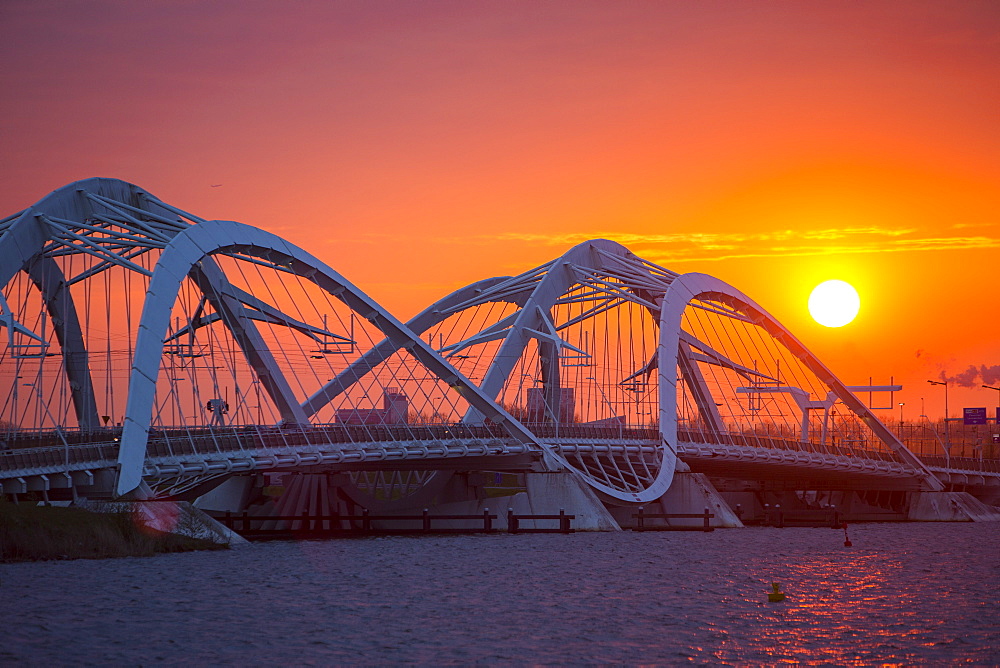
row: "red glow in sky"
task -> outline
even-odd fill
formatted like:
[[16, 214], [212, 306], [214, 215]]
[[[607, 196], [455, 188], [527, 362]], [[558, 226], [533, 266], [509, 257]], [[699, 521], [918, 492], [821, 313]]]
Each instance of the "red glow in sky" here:
[[[1000, 6], [995, 2], [752, 3], [484, 2], [56, 2], [9, 0], [0, 5], [3, 177], [0, 183], [0, 214], [13, 213], [68, 182], [92, 176], [121, 177], [201, 217], [233, 219], [278, 233], [315, 253], [403, 319], [454, 288], [488, 276], [521, 272], [590, 237], [608, 237], [675, 271], [709, 272], [738, 287], [773, 313], [849, 384], [903, 382], [907, 417], [916, 419], [923, 397], [929, 413], [941, 413], [942, 395], [924, 381], [953, 376], [977, 389], [954, 388], [950, 407], [994, 405], [999, 397], [978, 385], [1000, 380], [996, 275], [1000, 257]], [[862, 312], [853, 324], [832, 331], [811, 321], [805, 306], [811, 287], [833, 277], [853, 283], [862, 297]]]

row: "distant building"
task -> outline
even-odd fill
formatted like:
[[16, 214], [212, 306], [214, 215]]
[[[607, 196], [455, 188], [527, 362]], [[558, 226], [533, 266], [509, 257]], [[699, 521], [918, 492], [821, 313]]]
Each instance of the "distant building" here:
[[626, 426], [626, 417], [621, 415], [587, 422], [581, 424], [588, 426], [611, 427], [622, 427]]
[[555, 419], [554, 411], [547, 411], [545, 403], [544, 388], [540, 387], [527, 388], [526, 422], [550, 422], [557, 421], [561, 423], [572, 423], [575, 418], [575, 393], [574, 388], [558, 388], [554, 391], [559, 392], [558, 411], [558, 420]]
[[408, 423], [408, 398], [399, 388], [386, 388], [383, 397], [382, 408], [361, 409], [355, 408], [337, 410], [335, 421], [342, 424], [355, 425], [395, 425]]

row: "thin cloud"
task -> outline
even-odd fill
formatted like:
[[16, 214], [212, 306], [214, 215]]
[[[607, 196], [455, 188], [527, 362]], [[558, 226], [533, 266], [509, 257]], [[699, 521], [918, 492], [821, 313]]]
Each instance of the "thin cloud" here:
[[834, 255], [855, 253], [910, 252], [1000, 248], [1000, 239], [986, 236], [943, 236], [906, 238], [918, 231], [910, 228], [851, 227], [801, 231], [783, 230], [760, 233], [683, 233], [659, 235], [645, 235], [630, 233], [576, 233], [553, 235], [513, 232], [472, 237], [464, 241], [490, 243], [508, 241], [564, 247], [575, 245], [594, 238], [605, 238], [620, 243], [649, 260], [656, 262], [715, 261], [755, 258]]
[[593, 238], [606, 238], [627, 246], [631, 244], [686, 244], [698, 246], [717, 244], [724, 246], [752, 242], [779, 242], [797, 239], [816, 240], [825, 240], [847, 238], [852, 236], [869, 235], [892, 237], [897, 237], [915, 232], [915, 229], [891, 229], [872, 227], [858, 227], [854, 228], [833, 228], [807, 231], [781, 230], [763, 233], [704, 233], [700, 232], [652, 235], [614, 232], [602, 234], [573, 233], [557, 235], [551, 235], [535, 233], [509, 232], [492, 235], [480, 235], [475, 238], [484, 242], [505, 241], [522, 241], [530, 243], [544, 243], [550, 245], [563, 245], [580, 243]]
[[977, 223], [955, 223], [950, 226], [953, 229], [983, 228], [984, 227], [993, 227], [995, 223], [983, 222], [979, 222]]
[[960, 238], [931, 238], [904, 240], [895, 240], [881, 243], [808, 246], [773, 246], [754, 250], [745, 248], [745, 252], [718, 255], [708, 253], [700, 254], [683, 251], [662, 252], [657, 249], [646, 249], [641, 255], [650, 261], [661, 263], [668, 261], [673, 263], [689, 261], [719, 261], [735, 259], [818, 256], [849, 254], [866, 254], [892, 252], [912, 252], [983, 249], [1000, 247], [1000, 239], [984, 237], [964, 237]]
[[[506, 242], [548, 246], [564, 249], [595, 238], [603, 238], [619, 243], [648, 260], [661, 264], [674, 264], [684, 262], [711, 262], [743, 259], [885, 253], [988, 249], [1000, 247], [1000, 238], [983, 235], [917, 236], [918, 230], [914, 228], [889, 228], [868, 226], [803, 230], [776, 230], [756, 233], [740, 232], [725, 233], [699, 232], [664, 234], [647, 234], [608, 232], [550, 234], [527, 232], [513, 232], [443, 237], [437, 240], [441, 244], [486, 245]], [[392, 238], [398, 239], [398, 234], [370, 232], [350, 240], [363, 243]], [[981, 224], [953, 224], [950, 229], [977, 227]]]

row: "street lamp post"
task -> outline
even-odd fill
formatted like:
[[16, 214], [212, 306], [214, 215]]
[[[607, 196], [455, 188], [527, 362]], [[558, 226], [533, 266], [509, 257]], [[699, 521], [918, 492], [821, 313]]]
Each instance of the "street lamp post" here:
[[945, 404], [945, 418], [944, 422], [945, 436], [945, 444], [950, 454], [951, 445], [950, 440], [950, 432], [948, 420], [949, 415], [948, 392], [948, 381], [940, 381], [928, 380], [927, 382], [932, 385], [939, 385], [944, 386]]
[[990, 389], [998, 392], [997, 407], [997, 415], [1000, 416], [1000, 387], [990, 386], [985, 384], [981, 386], [986, 389]]
[[[993, 434], [1000, 433], [1000, 387], [991, 386], [983, 384], [982, 387], [988, 389], [998, 391], [997, 408], [995, 415], [995, 429]], [[988, 443], [991, 441], [987, 441]]]

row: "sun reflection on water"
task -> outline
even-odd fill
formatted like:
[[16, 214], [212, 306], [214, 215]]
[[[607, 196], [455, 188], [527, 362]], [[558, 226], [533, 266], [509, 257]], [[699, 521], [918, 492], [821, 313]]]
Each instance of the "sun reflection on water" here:
[[[927, 605], [919, 600], [926, 597], [926, 592], [892, 586], [901, 579], [902, 561], [890, 555], [846, 551], [835, 555], [817, 555], [814, 559], [795, 562], [782, 568], [779, 579], [772, 568], [758, 574], [759, 592], [747, 599], [750, 625], [756, 632], [753, 643], [767, 662], [851, 665], [909, 665], [916, 658], [906, 647], [934, 645], [929, 639], [944, 619], [930, 620], [914, 611]], [[734, 654], [745, 657], [747, 648], [723, 647], [712, 655], [720, 662], [733, 662]], [[786, 598], [783, 602], [768, 602], [769, 584], [780, 579]]]

